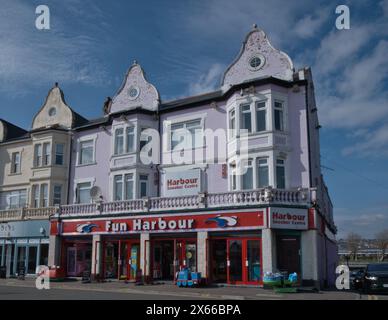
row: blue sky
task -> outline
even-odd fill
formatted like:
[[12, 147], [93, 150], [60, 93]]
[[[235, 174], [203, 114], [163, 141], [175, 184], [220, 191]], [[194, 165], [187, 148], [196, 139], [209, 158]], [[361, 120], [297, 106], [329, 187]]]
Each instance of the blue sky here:
[[[163, 100], [167, 100], [212, 90], [218, 87], [222, 73], [239, 52], [242, 41], [254, 22], [266, 32], [274, 46], [288, 53], [296, 67], [312, 66], [321, 125], [321, 142], [322, 164], [331, 169], [323, 169], [335, 209], [335, 218], [341, 238], [351, 230], [371, 238], [378, 231], [388, 226], [388, 0], [372, 1], [261, 1], [257, 0], [157, 1], [117, 1], [89, 0], [43, 1], [1, 0], [0, 23], [0, 117], [28, 129], [33, 117], [43, 103], [49, 89], [57, 80], [64, 91], [67, 103], [88, 119], [102, 115], [102, 104], [107, 96], [113, 96], [119, 87], [126, 71], [135, 58], [145, 69], [148, 79], [158, 88]], [[41, 4], [49, 5], [51, 13], [51, 30], [40, 31], [35, 28], [35, 7]], [[336, 30], [335, 25], [335, 7], [340, 4], [347, 4], [350, 9], [350, 30]]]

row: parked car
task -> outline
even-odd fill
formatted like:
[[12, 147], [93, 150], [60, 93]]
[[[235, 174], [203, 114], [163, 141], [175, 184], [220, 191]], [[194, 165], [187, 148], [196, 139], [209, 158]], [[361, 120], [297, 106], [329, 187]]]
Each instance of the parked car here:
[[364, 273], [361, 278], [362, 287], [363, 291], [367, 292], [372, 291], [384, 291], [388, 292], [388, 263], [377, 263], [373, 264], [368, 264], [366, 268]]
[[359, 270], [354, 270], [350, 272], [350, 280], [349, 278], [351, 289], [359, 290], [363, 288], [363, 278], [365, 273], [365, 269], [357, 269]]

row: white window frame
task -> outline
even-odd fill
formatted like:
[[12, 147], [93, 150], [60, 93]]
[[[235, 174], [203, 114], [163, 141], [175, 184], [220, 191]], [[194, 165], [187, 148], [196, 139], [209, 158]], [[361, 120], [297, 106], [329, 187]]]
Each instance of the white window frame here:
[[[255, 110], [254, 128], [254, 132], [258, 133], [262, 133], [268, 131], [268, 108], [268, 100], [264, 100], [258, 100], [254, 102]], [[257, 120], [257, 116], [259, 111], [263, 111], [264, 109], [265, 113], [265, 129], [260, 131], [259, 130]], [[261, 103], [263, 103], [266, 105], [263, 107], [259, 107], [260, 102]]]
[[[136, 195], [136, 172], [134, 171], [120, 171], [112, 173], [111, 182], [111, 191], [112, 189], [111, 197], [111, 201], [120, 201], [115, 199], [116, 193], [116, 189], [115, 178], [116, 176], [120, 176], [123, 184], [121, 198], [122, 196], [122, 201], [133, 200], [137, 198]], [[126, 177], [128, 176], [131, 175], [132, 177], [133, 186], [132, 195], [132, 199], [126, 199], [127, 188], [126, 183]]]
[[[21, 173], [21, 152], [19, 151], [15, 151], [11, 153], [11, 174], [17, 174]], [[18, 155], [19, 159], [17, 163], [16, 159], [16, 155]], [[15, 166], [16, 164], [16, 168]]]
[[[271, 104], [272, 122], [272, 131], [279, 133], [287, 133], [289, 129], [288, 124], [288, 100], [287, 96], [278, 92], [274, 91], [273, 90], [271, 96], [272, 100]], [[282, 104], [283, 115], [282, 120], [283, 126], [283, 130], [276, 130], [275, 125], [275, 102], [281, 102]]]
[[50, 166], [51, 164], [52, 157], [50, 156], [52, 155], [51, 144], [50, 142], [46, 142], [42, 143], [42, 166]]
[[[252, 112], [252, 103], [242, 103], [239, 105], [240, 119], [240, 126], [239, 130], [248, 130], [244, 128], [242, 128], [243, 118], [243, 114], [245, 113], [249, 113], [250, 115], [250, 122], [251, 130], [247, 132], [249, 133], [247, 134], [251, 134], [254, 132], [253, 117], [254, 114], [256, 114]], [[243, 111], [244, 106], [245, 107], [249, 107], [249, 111]]]
[[[150, 193], [150, 174], [146, 173], [139, 172], [137, 176], [138, 194], [138, 199], [142, 199], [141, 194], [141, 181], [144, 181], [142, 182], [146, 181], [146, 196], [144, 197], [149, 197]], [[141, 180], [140, 177], [141, 176], [147, 176], [147, 180]]]
[[[76, 160], [77, 166], [84, 166], [93, 165], [97, 164], [96, 157], [96, 148], [97, 134], [93, 135], [90, 135], [81, 137], [77, 139], [77, 151]], [[81, 144], [82, 142], [86, 142], [89, 141], [93, 141], [93, 161], [90, 163], [86, 164], [82, 164], [80, 163], [81, 157]]]
[[[34, 145], [34, 167], [41, 167], [43, 164], [43, 147], [42, 143], [37, 143], [35, 144]], [[37, 152], [39, 151], [40, 149], [40, 152]], [[40, 156], [39, 154], [40, 153]]]
[[[78, 184], [85, 183], [90, 183], [92, 188], [95, 184], [96, 179], [94, 178], [84, 178], [80, 179], [76, 179], [74, 180], [73, 191], [73, 203], [76, 204], [78, 203], [78, 191], [77, 193]], [[91, 201], [90, 203], [92, 203], [92, 198]]]
[[[130, 154], [136, 153], [137, 147], [138, 146], [137, 139], [138, 134], [137, 133], [137, 123], [132, 121], [128, 123], [123, 123], [117, 124], [112, 126], [112, 140], [111, 151], [112, 157], [119, 157]], [[119, 154], [115, 154], [116, 144], [116, 130], [117, 130], [122, 128], [123, 132], [123, 153]], [[134, 141], [133, 150], [129, 150], [127, 149], [128, 139], [127, 132], [128, 128], [133, 128], [133, 133]]]
[[40, 185], [38, 184], [33, 184], [32, 187], [32, 203], [34, 208], [39, 208], [41, 205], [41, 194]]
[[[286, 160], [285, 158], [280, 156], [276, 156], [274, 159], [274, 184], [275, 188], [279, 188], [277, 184], [277, 170], [278, 166], [281, 167], [285, 168], [284, 169], [284, 189], [287, 189], [287, 183], [288, 179], [287, 174], [287, 169]], [[278, 165], [278, 160], [283, 161], [283, 163], [281, 166], [280, 164]]]
[[59, 205], [62, 204], [62, 200], [63, 194], [62, 196], [63, 190], [63, 185], [61, 184], [54, 184], [53, 187], [53, 192], [52, 190], [53, 198], [52, 196], [53, 200], [53, 205], [56, 205], [55, 200], [58, 200], [58, 198], [56, 198], [56, 195], [55, 188], [59, 187], [60, 188], [60, 192]]
[[[206, 113], [197, 113], [199, 114], [194, 114], [186, 116], [181, 116], [177, 117], [169, 118], [163, 121], [163, 136], [164, 134], [163, 141], [163, 152], [172, 152], [171, 145], [171, 126], [175, 124], [184, 123], [193, 121], [198, 120], [200, 120], [200, 124], [202, 129], [202, 133], [204, 133], [205, 128], [205, 122], [207, 115]], [[205, 138], [204, 134], [203, 135], [200, 146], [196, 147], [197, 148], [203, 148], [205, 145]]]
[[[49, 190], [49, 184], [47, 183], [42, 183], [40, 186], [40, 202], [41, 207], [48, 207], [49, 205], [49, 195], [50, 197]], [[44, 192], [45, 190], [46, 192], [46, 193]]]
[[[55, 157], [54, 164], [57, 165], [61, 165], [61, 166], [65, 165], [65, 143], [55, 143]], [[60, 156], [61, 154], [62, 158], [62, 162], [61, 164], [57, 163], [57, 158], [58, 154]], [[58, 146], [59, 146], [62, 145], [63, 147], [62, 154], [60, 153], [58, 153]]]

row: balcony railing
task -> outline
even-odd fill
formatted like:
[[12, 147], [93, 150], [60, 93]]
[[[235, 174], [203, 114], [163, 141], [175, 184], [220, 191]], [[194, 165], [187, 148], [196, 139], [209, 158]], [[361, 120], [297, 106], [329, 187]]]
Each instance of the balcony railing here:
[[6, 210], [0, 211], [0, 221], [47, 218], [51, 215], [56, 214], [62, 217], [126, 214], [132, 214], [152, 212], [185, 210], [207, 208], [242, 207], [258, 205], [293, 205], [308, 206], [311, 204], [310, 197], [310, 189], [285, 190], [266, 188], [253, 190], [227, 192], [221, 193], [201, 193], [197, 195], [173, 197], [155, 197], [122, 201], [94, 203], [88, 204], [78, 204], [64, 205], [57, 207], [41, 208], [31, 209], [27, 208]]
[[41, 208], [21, 208], [4, 210], [0, 210], [0, 221], [9, 221], [26, 220], [31, 219], [35, 220], [42, 219], [48, 219], [52, 215], [58, 212], [59, 207], [45, 207]]

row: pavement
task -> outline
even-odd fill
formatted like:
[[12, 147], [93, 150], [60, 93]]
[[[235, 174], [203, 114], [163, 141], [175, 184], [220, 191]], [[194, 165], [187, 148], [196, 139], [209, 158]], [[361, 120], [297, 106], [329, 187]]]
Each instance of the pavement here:
[[204, 299], [209, 300], [388, 300], [388, 295], [361, 295], [357, 292], [349, 291], [335, 291], [337, 290], [315, 292], [306, 287], [304, 292], [294, 293], [276, 293], [272, 290], [255, 287], [221, 286], [214, 286], [191, 288], [179, 288], [171, 283], [163, 283], [151, 285], [137, 285], [120, 281], [83, 283], [79, 281], [50, 282], [50, 290], [39, 290], [35, 288], [35, 278], [26, 278], [25, 280], [13, 279], [0, 279], [0, 300], [20, 300], [24, 299], [41, 300], [59, 299], [60, 300], [78, 300], [87, 299], [96, 300], [100, 299], [127, 300], [135, 300], [139, 299], [150, 300], [200, 300]]

